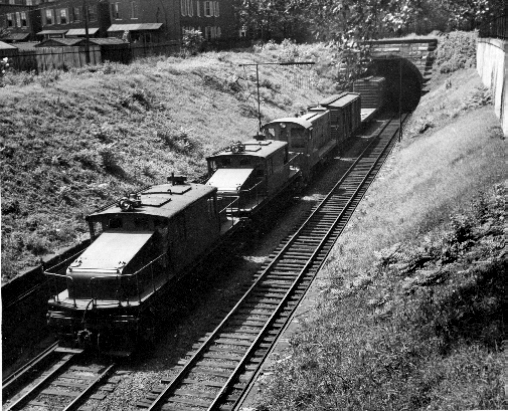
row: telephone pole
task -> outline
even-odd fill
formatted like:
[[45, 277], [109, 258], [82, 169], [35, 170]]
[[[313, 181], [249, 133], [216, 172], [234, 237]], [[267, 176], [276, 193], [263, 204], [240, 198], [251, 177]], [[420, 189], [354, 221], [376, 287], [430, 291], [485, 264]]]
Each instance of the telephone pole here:
[[285, 62], [279, 63], [265, 62], [262, 63], [250, 63], [240, 64], [240, 67], [249, 66], [256, 66], [256, 72], [257, 94], [258, 116], [258, 131], [261, 131], [261, 123], [260, 98], [260, 93], [259, 70], [259, 65], [278, 65], [282, 66], [295, 65], [314, 65], [316, 62]]

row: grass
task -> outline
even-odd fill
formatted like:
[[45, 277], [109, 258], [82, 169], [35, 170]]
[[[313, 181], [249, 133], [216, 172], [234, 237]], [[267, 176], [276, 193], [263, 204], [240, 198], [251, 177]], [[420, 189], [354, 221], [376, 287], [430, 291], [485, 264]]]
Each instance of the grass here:
[[[503, 233], [506, 171], [504, 158], [505, 140], [488, 98], [474, 69], [443, 75], [421, 102], [407, 127], [404, 140], [397, 147], [332, 251], [315, 285], [319, 295], [312, 310], [298, 317], [302, 328], [291, 339], [291, 347], [265, 381], [266, 387], [260, 395], [257, 410], [430, 410], [506, 409], [501, 377], [504, 364], [502, 344], [505, 327], [507, 261]], [[432, 127], [420, 127], [424, 121], [432, 121]]]
[[141, 186], [165, 181], [165, 177], [173, 172], [195, 178], [206, 172], [206, 156], [233, 142], [249, 138], [257, 132], [256, 72], [253, 67], [241, 67], [240, 63], [288, 61], [297, 57], [316, 60], [316, 67], [260, 66], [261, 115], [264, 121], [300, 111], [334, 91], [331, 50], [321, 45], [298, 47], [288, 41], [283, 44], [256, 48], [253, 52], [213, 52], [190, 58], [173, 57], [144, 59], [127, 66], [113, 63], [63, 71], [46, 72], [40, 75], [7, 73], [1, 80], [4, 86], [0, 95], [0, 120], [2, 223], [2, 282], [11, 279], [23, 268], [37, 264], [40, 258], [87, 235], [83, 217], [95, 208]]

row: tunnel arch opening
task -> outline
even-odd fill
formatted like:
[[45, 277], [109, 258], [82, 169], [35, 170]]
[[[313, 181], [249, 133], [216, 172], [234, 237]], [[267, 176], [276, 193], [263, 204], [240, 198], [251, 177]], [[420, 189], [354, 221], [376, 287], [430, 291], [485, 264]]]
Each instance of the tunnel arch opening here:
[[395, 55], [389, 55], [373, 59], [367, 71], [367, 75], [371, 75], [385, 77], [386, 81], [385, 96], [385, 106], [389, 109], [395, 111], [399, 111], [399, 101], [401, 102], [401, 112], [412, 112], [418, 105], [422, 95], [423, 81], [423, 76], [415, 65], [410, 61]]

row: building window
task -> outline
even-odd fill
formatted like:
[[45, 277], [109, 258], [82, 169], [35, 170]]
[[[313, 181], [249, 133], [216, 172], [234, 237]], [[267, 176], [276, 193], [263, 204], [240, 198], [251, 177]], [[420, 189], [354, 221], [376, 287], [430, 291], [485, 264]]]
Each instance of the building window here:
[[219, 3], [220, 2], [216, 1], [214, 3], [214, 15], [217, 17], [219, 17]]
[[97, 14], [96, 7], [94, 6], [88, 6], [88, 20], [91, 21], [96, 21], [97, 19]]
[[53, 10], [51, 9], [46, 9], [45, 12], [46, 21], [46, 25], [50, 25], [54, 24]]
[[216, 29], [216, 34], [217, 38], [220, 38], [221, 36], [221, 29], [222, 28], [218, 27]]
[[246, 26], [242, 26], [242, 27], [239, 31], [239, 37], [247, 37], [247, 28]]
[[198, 18], [199, 17], [201, 17], [201, 14], [200, 1], [198, 0], [196, 4], [196, 9]]
[[187, 9], [186, 11], [187, 5], [187, 1], [185, 0], [181, 0], [181, 12], [182, 16], [186, 16], [187, 14]]
[[26, 5], [31, 6], [33, 5], [33, 0], [26, 0]]
[[133, 19], [137, 19], [138, 17], [138, 5], [136, 1], [132, 1], [131, 4], [131, 18]]
[[187, 15], [189, 16], [193, 16], [193, 0], [186, 0], [187, 2]]
[[72, 21], [75, 22], [80, 21], [80, 14], [81, 10], [80, 7], [74, 7], [71, 9], [72, 15]]
[[213, 15], [213, 2], [211, 1], [205, 1], [204, 4], [204, 16], [207, 17], [212, 17]]
[[120, 19], [119, 7], [120, 3], [118, 2], [111, 4], [112, 10], [112, 17], [115, 19]]
[[7, 27], [13, 27], [14, 23], [13, 22], [13, 14], [11, 13], [7, 13]]
[[14, 5], [15, 4], [15, 0], [9, 0], [9, 4]]
[[22, 12], [20, 13], [21, 15], [21, 26], [23, 27], [27, 27], [27, 19], [26, 12]]

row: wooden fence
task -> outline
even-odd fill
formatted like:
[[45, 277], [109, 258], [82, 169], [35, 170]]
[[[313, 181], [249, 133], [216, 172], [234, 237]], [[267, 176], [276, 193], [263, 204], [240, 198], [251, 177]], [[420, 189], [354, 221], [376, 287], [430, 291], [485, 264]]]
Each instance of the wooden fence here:
[[87, 54], [85, 46], [48, 47], [28, 49], [29, 50], [16, 49], [0, 50], [0, 58], [8, 57], [10, 65], [15, 71], [35, 71], [39, 72], [56, 69], [66, 70], [75, 67], [82, 67], [87, 64], [96, 65], [101, 64], [106, 61], [117, 62], [128, 64], [134, 60], [145, 57], [163, 55], [167, 56], [177, 54], [181, 51], [179, 42], [173, 40], [172, 42], [148, 44], [110, 44], [101, 46], [97, 45], [90, 45]]
[[50, 70], [61, 69], [65, 70], [71, 68], [82, 67], [88, 64], [94, 65], [101, 64], [102, 62], [100, 46], [95, 45], [89, 47], [88, 53], [85, 46], [49, 47], [36, 48], [37, 70], [39, 72]]

